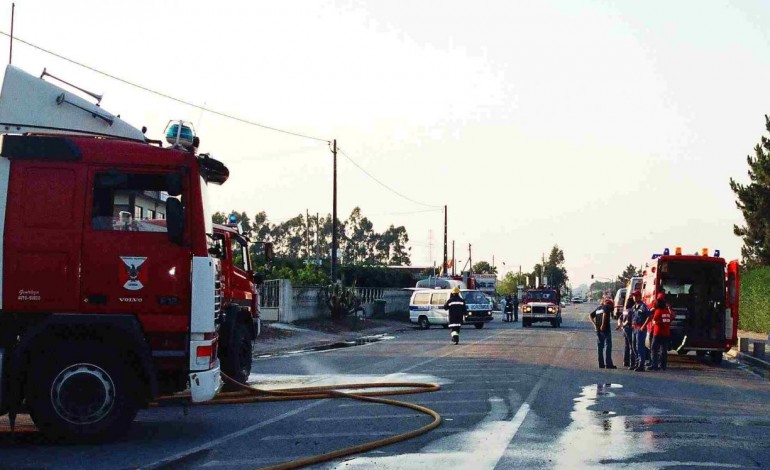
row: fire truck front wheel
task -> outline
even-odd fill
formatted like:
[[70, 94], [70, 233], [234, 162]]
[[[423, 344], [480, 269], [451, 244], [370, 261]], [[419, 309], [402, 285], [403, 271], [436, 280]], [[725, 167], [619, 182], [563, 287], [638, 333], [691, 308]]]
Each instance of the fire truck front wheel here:
[[[252, 336], [246, 324], [242, 322], [237, 322], [234, 326], [232, 335], [229, 339], [223, 362], [223, 371], [229, 376], [240, 383], [245, 384], [251, 372], [253, 357], [253, 345]], [[230, 390], [231, 386], [226, 388]]]
[[138, 379], [125, 359], [123, 352], [96, 342], [84, 342], [76, 345], [55, 346], [33, 360], [26, 390], [27, 403], [34, 423], [47, 436], [55, 441], [76, 442], [102, 442], [112, 440], [127, 430], [137, 413], [139, 406], [137, 402]]

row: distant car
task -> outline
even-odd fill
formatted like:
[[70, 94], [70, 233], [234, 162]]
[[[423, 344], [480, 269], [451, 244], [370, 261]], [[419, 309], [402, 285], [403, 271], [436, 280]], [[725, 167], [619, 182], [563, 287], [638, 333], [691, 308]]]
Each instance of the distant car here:
[[572, 302], [576, 304], [583, 303], [583, 299], [579, 297], [573, 297]]
[[620, 288], [616, 293], [614, 301], [614, 306], [615, 310], [613, 313], [613, 318], [617, 319], [622, 313], [625, 305], [627, 288]]

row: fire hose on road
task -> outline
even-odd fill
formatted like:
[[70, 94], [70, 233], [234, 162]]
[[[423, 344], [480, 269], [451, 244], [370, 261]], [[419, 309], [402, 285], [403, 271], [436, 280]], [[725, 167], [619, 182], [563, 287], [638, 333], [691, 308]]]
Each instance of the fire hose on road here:
[[[239, 391], [219, 393], [213, 400], [193, 404], [202, 405], [239, 404], [262, 402], [343, 398], [408, 408], [433, 417], [432, 422], [418, 429], [385, 438], [311, 457], [292, 461], [264, 468], [272, 470], [281, 470], [292, 469], [320, 463], [368, 451], [416, 437], [436, 428], [441, 422], [441, 416], [431, 409], [412, 403], [378, 397], [432, 392], [440, 389], [439, 384], [412, 382], [390, 382], [347, 384], [271, 390], [260, 389], [237, 382], [223, 373], [225, 383], [237, 387]], [[162, 396], [155, 405], [163, 402], [183, 399], [184, 395]], [[365, 390], [368, 389], [391, 389], [389, 390], [377, 390], [349, 393], [339, 390]]]

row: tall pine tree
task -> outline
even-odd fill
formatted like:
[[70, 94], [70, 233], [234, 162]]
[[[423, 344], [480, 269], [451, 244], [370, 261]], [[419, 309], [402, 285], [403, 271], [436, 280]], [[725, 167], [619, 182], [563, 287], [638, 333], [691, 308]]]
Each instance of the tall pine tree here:
[[[744, 265], [751, 266], [770, 266], [770, 153], [770, 140], [762, 135], [760, 143], [755, 146], [755, 156], [747, 156], [747, 162], [749, 167], [748, 174], [750, 181], [748, 185], [739, 184], [731, 178], [730, 186], [737, 197], [736, 205], [743, 215], [746, 222], [745, 226], [734, 226], [734, 233], [743, 239], [744, 244], [741, 250]], [[766, 115], [766, 129], [770, 134], [770, 118]]]

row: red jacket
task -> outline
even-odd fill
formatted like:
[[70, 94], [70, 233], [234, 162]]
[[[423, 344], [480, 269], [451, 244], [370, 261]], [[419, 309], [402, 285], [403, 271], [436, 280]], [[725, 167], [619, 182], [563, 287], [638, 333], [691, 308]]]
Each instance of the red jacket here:
[[654, 336], [662, 336], [666, 337], [670, 336], [670, 327], [674, 314], [670, 309], [666, 308], [665, 309], [657, 308], [654, 311], [652, 319], [653, 330], [652, 331]]

